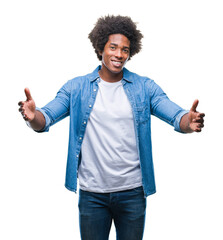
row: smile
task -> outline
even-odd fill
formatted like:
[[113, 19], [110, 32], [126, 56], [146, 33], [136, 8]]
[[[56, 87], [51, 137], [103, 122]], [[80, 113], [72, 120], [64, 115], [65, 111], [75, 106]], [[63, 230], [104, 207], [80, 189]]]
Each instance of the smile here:
[[122, 62], [121, 61], [117, 61], [113, 60], [112, 61], [113, 66], [118, 67], [122, 66]]

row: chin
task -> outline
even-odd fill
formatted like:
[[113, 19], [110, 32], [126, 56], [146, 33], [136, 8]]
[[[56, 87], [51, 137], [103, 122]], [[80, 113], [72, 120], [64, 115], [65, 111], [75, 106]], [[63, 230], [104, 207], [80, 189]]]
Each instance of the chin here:
[[109, 61], [106, 65], [106, 63], [102, 58], [102, 67], [104, 66], [107, 70], [113, 74], [120, 74], [122, 71], [125, 65], [126, 64], [123, 64], [119, 66], [115, 67], [117, 66], [115, 66], [110, 62]]
[[110, 66], [106, 66], [109, 71], [113, 73], [118, 73], [122, 72], [122, 71], [124, 67], [124, 65], [123, 65], [119, 67], [115, 67], [111, 65]]
[[123, 69], [122, 67], [121, 69], [117, 69], [113, 70], [109, 69], [112, 73], [117, 74], [121, 73]]

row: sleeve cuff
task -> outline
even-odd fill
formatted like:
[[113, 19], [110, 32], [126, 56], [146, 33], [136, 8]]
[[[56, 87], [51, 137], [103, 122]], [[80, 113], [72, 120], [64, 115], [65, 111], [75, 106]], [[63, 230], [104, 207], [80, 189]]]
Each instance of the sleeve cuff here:
[[49, 131], [50, 123], [51, 123], [50, 119], [46, 113], [45, 112], [45, 111], [40, 108], [36, 107], [36, 110], [42, 113], [45, 119], [45, 123], [46, 121], [44, 128], [38, 131], [34, 130], [37, 132], [48, 132]]
[[180, 128], [180, 122], [182, 117], [189, 112], [188, 110], [184, 110], [182, 111], [178, 114], [174, 123], [174, 130], [178, 132], [183, 133]]

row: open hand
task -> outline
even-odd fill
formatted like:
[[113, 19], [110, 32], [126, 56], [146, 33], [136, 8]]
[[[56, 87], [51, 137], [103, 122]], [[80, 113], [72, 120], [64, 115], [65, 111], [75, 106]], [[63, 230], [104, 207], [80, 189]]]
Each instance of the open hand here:
[[24, 119], [24, 120], [28, 121], [32, 121], [35, 117], [35, 112], [36, 106], [34, 100], [33, 101], [32, 97], [30, 93], [30, 90], [27, 88], [25, 88], [25, 94], [27, 98], [26, 101], [21, 101], [17, 104], [20, 106], [19, 111], [19, 113], [20, 111], [22, 115]]
[[201, 131], [204, 126], [204, 118], [205, 114], [204, 113], [200, 113], [196, 111], [196, 109], [198, 105], [199, 101], [197, 100], [195, 100], [188, 114], [189, 122], [189, 126], [191, 130], [197, 132], [201, 132]]

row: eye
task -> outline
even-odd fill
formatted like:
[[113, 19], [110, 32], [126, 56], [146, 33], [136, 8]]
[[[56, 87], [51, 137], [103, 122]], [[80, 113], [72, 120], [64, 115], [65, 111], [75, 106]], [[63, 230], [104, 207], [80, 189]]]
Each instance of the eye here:
[[123, 52], [128, 53], [129, 53], [129, 50], [128, 49], [124, 49]]
[[114, 46], [110, 46], [111, 51], [112, 50], [115, 50], [115, 47]]

